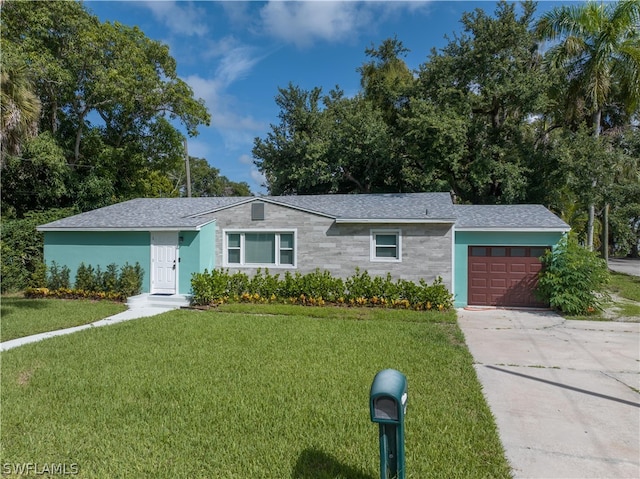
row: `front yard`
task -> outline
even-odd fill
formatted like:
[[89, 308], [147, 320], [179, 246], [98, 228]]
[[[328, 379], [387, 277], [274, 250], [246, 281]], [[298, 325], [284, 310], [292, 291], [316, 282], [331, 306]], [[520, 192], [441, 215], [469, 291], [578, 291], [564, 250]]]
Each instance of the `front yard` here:
[[406, 477], [509, 477], [509, 471], [491, 414], [484, 400], [463, 337], [455, 321], [455, 314], [357, 308], [310, 308], [287, 306], [232, 305], [211, 311], [179, 311], [47, 340], [2, 353], [2, 392], [1, 463], [76, 463], [80, 477], [327, 478], [378, 478], [378, 430], [369, 418], [368, 393], [376, 371], [395, 367], [408, 377], [409, 393], [406, 429]]
[[43, 299], [27, 299], [20, 296], [3, 295], [0, 304], [0, 341], [4, 341], [45, 332], [77, 326], [93, 322], [126, 310], [126, 304], [104, 301]]
[[631, 321], [630, 320], [640, 321], [640, 277], [621, 273], [611, 272], [611, 281], [609, 288], [614, 303], [605, 315], [608, 319]]

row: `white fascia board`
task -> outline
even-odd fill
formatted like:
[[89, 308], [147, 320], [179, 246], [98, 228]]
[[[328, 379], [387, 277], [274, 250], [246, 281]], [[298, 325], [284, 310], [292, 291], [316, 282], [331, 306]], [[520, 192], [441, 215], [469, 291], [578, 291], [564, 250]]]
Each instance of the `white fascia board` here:
[[145, 227], [135, 228], [131, 227], [123, 228], [98, 228], [62, 227], [42, 228], [38, 227], [37, 230], [44, 232], [136, 232], [147, 231], [151, 232], [170, 231], [199, 231], [201, 227]]
[[147, 231], [151, 232], [174, 231], [200, 231], [201, 228], [216, 221], [215, 218], [194, 226], [170, 226], [128, 227], [54, 227], [38, 226], [36, 231], [54, 231], [61, 232], [65, 231], [72, 232], [81, 232], [85, 231], [92, 232], [115, 232], [119, 231], [124, 232], [130, 231], [134, 232]]
[[452, 295], [454, 303], [455, 301], [456, 292], [455, 289], [455, 275], [456, 263], [455, 259], [456, 253], [455, 249], [456, 245], [456, 233], [457, 229], [455, 223], [454, 223], [451, 229], [451, 288], [450, 292]]
[[125, 232], [134, 232], [147, 231], [151, 232], [174, 231], [200, 231], [201, 227], [208, 223], [199, 226], [179, 227], [120, 227], [108, 228], [104, 227], [100, 228], [64, 227], [37, 227], [37, 231], [48, 232]]
[[455, 219], [423, 219], [379, 218], [368, 218], [364, 219], [360, 218], [353, 219], [347, 218], [337, 218], [335, 223], [364, 224], [455, 224]]
[[538, 227], [540, 228], [530, 227], [524, 228], [510, 227], [506, 228], [500, 227], [459, 227], [455, 227], [457, 232], [469, 231], [474, 232], [542, 232], [556, 232], [565, 233], [571, 230], [568, 228], [564, 228], [560, 227], [552, 228]]

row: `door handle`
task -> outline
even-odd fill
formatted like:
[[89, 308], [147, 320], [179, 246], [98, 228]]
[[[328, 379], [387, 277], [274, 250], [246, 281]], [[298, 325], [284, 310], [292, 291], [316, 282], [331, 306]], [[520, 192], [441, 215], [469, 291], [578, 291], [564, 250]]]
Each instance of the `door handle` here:
[[176, 261], [174, 260], [172, 268], [174, 271], [176, 268]]

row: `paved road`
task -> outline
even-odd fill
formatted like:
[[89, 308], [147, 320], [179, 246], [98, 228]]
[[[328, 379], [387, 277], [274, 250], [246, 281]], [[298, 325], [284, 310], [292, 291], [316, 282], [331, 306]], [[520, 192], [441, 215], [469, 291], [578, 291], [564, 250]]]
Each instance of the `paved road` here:
[[608, 261], [609, 268], [614, 271], [620, 272], [636, 276], [640, 276], [640, 258], [613, 258]]
[[502, 310], [471, 311], [459, 310], [459, 322], [476, 363], [476, 370], [488, 403], [496, 419], [502, 441], [515, 478], [639, 478], [640, 473], [640, 323], [568, 321], [552, 312], [533, 312]]

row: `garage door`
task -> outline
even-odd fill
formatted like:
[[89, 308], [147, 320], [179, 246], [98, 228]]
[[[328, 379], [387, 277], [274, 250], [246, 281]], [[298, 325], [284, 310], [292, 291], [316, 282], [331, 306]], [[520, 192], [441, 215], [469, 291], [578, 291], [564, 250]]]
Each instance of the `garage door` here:
[[503, 306], [530, 307], [548, 306], [535, 298], [534, 291], [537, 282], [537, 275], [541, 268], [540, 258], [549, 247], [506, 246], [470, 246], [468, 257], [468, 305]]

